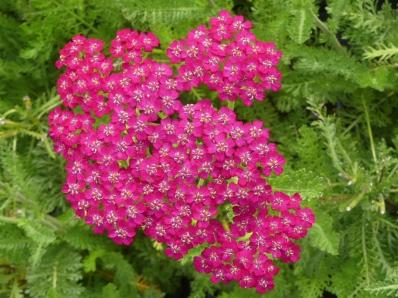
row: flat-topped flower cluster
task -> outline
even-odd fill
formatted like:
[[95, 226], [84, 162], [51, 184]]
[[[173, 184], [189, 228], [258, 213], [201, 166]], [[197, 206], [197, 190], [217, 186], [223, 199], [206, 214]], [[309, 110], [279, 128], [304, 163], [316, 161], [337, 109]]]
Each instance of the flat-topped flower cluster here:
[[[61, 51], [57, 66], [67, 68], [58, 81], [58, 92], [64, 105], [55, 109], [49, 116], [50, 132], [56, 151], [66, 159], [67, 178], [63, 190], [76, 213], [98, 233], [104, 232], [118, 244], [130, 244], [139, 228], [147, 235], [166, 246], [165, 254], [179, 260], [191, 249], [201, 245], [206, 245], [200, 256], [195, 257], [194, 264], [198, 271], [211, 274], [212, 282], [237, 281], [243, 287], [252, 287], [263, 293], [274, 288], [273, 277], [279, 270], [273, 261], [294, 262], [299, 259], [300, 250], [295, 241], [305, 236], [315, 219], [310, 209], [301, 207], [300, 194], [289, 195], [274, 191], [267, 181], [267, 176], [281, 174], [285, 160], [269, 140], [269, 132], [260, 121], [245, 123], [236, 119], [234, 111], [226, 107], [215, 109], [210, 100], [203, 99], [195, 104], [184, 105], [179, 99], [180, 93], [203, 84], [218, 92], [221, 99], [234, 100], [240, 98], [247, 104], [263, 99], [265, 89], [278, 90], [280, 76], [276, 68], [280, 55], [273, 44], [258, 41], [250, 31], [251, 23], [222, 11], [219, 16], [210, 20], [210, 27], [200, 26], [188, 34], [187, 40], [173, 42], [167, 51], [171, 64], [158, 63], [146, 56], [160, 44], [154, 35], [125, 29], [118, 32], [109, 49], [110, 55], [104, 55], [104, 42], [76, 35]], [[222, 216], [228, 208], [233, 216]]]

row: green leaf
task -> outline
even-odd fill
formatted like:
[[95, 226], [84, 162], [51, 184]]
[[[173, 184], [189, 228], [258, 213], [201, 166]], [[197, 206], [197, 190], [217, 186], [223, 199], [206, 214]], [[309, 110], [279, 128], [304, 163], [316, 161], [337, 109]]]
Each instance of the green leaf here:
[[28, 261], [31, 254], [30, 247], [32, 245], [32, 241], [28, 238], [26, 236], [24, 232], [14, 224], [2, 224], [0, 227], [0, 255], [2, 260], [8, 262], [15, 264], [24, 264]]
[[82, 291], [82, 287], [78, 282], [82, 279], [81, 270], [81, 256], [71, 248], [64, 245], [50, 247], [43, 257], [39, 265], [28, 269], [27, 275], [28, 287], [27, 292], [33, 297], [42, 298], [50, 296], [55, 297], [78, 297]]
[[330, 254], [334, 255], [338, 255], [339, 251], [340, 236], [339, 233], [334, 230], [333, 225], [333, 219], [330, 215], [323, 211], [315, 210], [316, 221], [312, 227], [309, 232], [309, 240], [312, 246]]
[[330, 28], [331, 28], [333, 32], [337, 32], [340, 26], [341, 19], [346, 9], [347, 4], [347, 0], [329, 0], [328, 2], [327, 0], [327, 5], [326, 9], [329, 14], [330, 16], [331, 14], [331, 18], [328, 19], [328, 24]]
[[0, 250], [12, 250], [23, 249], [29, 244], [29, 240], [27, 239], [26, 238], [24, 232], [19, 228], [13, 224], [4, 224], [0, 225]]
[[113, 283], [109, 283], [104, 287], [102, 289], [102, 298], [117, 298], [121, 297], [120, 294], [120, 293], [117, 288]]
[[391, 59], [395, 56], [398, 55], [398, 47], [393, 44], [385, 45], [386, 44], [382, 44], [375, 48], [373, 47], [368, 48], [365, 52], [363, 56], [364, 56], [364, 59], [369, 60], [376, 59], [380, 62], [386, 62], [386, 61]]
[[96, 269], [96, 263], [97, 259], [101, 258], [105, 253], [105, 251], [101, 249], [102, 250], [97, 250], [90, 252], [90, 254], [86, 256], [83, 262], [84, 270], [86, 272], [94, 272]]
[[290, 38], [294, 40], [298, 44], [302, 44], [306, 42], [310, 38], [311, 32], [314, 26], [314, 19], [311, 14], [310, 10], [315, 8], [314, 7], [313, 1], [299, 0], [293, 0], [292, 3], [291, 15], [289, 27], [289, 34]]
[[80, 223], [67, 229], [61, 237], [64, 240], [73, 247], [77, 249], [95, 250], [100, 248], [105, 249], [112, 249], [114, 246], [111, 241], [102, 235], [96, 235], [86, 224]]
[[35, 242], [42, 245], [48, 245], [52, 243], [56, 238], [53, 229], [37, 222], [32, 221], [27, 219], [21, 219], [18, 225], [21, 228], [25, 231], [26, 235], [30, 238]]
[[297, 193], [301, 194], [303, 198], [309, 200], [319, 198], [322, 196], [327, 186], [325, 179], [321, 177], [317, 174], [309, 170], [303, 168], [298, 170], [294, 170], [290, 168], [286, 168], [284, 172], [279, 176], [274, 176], [269, 178], [268, 180], [274, 191], [282, 191], [291, 194]]
[[185, 254], [183, 258], [179, 261], [182, 265], [184, 265], [188, 263], [192, 263], [194, 257], [199, 256], [207, 245], [200, 245], [198, 246], [193, 248], [189, 250], [187, 254]]
[[159, 0], [151, 1], [141, 1], [119, 0], [117, 2], [120, 6], [124, 17], [131, 22], [136, 22], [136, 20], [140, 20], [140, 22], [144, 22], [160, 24], [160, 23], [167, 24], [175, 24], [188, 19], [189, 20], [196, 19], [208, 15], [210, 7], [208, 5], [205, 1], [175, 0], [167, 1], [167, 2]]
[[377, 286], [369, 288], [367, 288], [367, 291], [371, 292], [369, 293], [380, 294], [384, 294], [388, 296], [389, 297], [397, 297], [398, 295], [398, 283], [392, 284], [388, 283], [382, 283]]
[[134, 294], [137, 290], [135, 286], [136, 274], [134, 270], [127, 260], [124, 257], [121, 253], [113, 252], [108, 252], [100, 256], [105, 268], [115, 271], [114, 282], [118, 287], [122, 295], [130, 295]]
[[216, 289], [216, 285], [209, 280], [210, 279], [208, 275], [204, 275], [200, 273], [196, 272], [193, 275], [193, 280], [192, 280], [190, 285], [191, 289], [191, 293], [189, 297], [190, 298], [205, 298], [214, 293]]

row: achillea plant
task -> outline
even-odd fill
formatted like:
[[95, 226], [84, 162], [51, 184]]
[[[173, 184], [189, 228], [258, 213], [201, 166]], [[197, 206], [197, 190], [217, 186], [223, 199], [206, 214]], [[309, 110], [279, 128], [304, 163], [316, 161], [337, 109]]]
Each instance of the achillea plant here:
[[[274, 277], [275, 289], [264, 296], [271, 298], [344, 298], [348, 297], [383, 298], [398, 296], [398, 141], [397, 26], [397, 0], [328, 0], [324, 1], [298, 0], [281, 1], [277, 0], [150, 0], [75, 0], [53, 1], [1, 0], [0, 8], [0, 296], [45, 298], [52, 297], [111, 298], [130, 297], [248, 298], [263, 297], [253, 289], [242, 289], [238, 283], [211, 283], [211, 274], [198, 273], [193, 264], [201, 265], [201, 257], [210, 260], [211, 255], [219, 256], [219, 247], [206, 242], [191, 249], [178, 261], [166, 256], [167, 245], [144, 235], [152, 232], [136, 226], [133, 245], [118, 245], [103, 233], [92, 233], [90, 226], [78, 217], [60, 189], [65, 182], [65, 159], [54, 153], [48, 131], [48, 112], [61, 104], [61, 110], [90, 118], [97, 133], [112, 121], [113, 109], [95, 115], [93, 110], [102, 108], [92, 104], [84, 111], [80, 97], [75, 107], [66, 108], [53, 88], [61, 72], [54, 66], [59, 51], [73, 35], [92, 36], [109, 54], [110, 42], [119, 28], [132, 28], [140, 32], [153, 32], [162, 44], [141, 56], [148, 62], [150, 58], [155, 66], [165, 62], [172, 70], [170, 77], [177, 81], [175, 92], [168, 94], [179, 107], [169, 115], [160, 112], [157, 120], [146, 122], [170, 128], [181, 121], [183, 105], [195, 104], [196, 113], [206, 108], [212, 115], [233, 111], [244, 126], [262, 121], [272, 133], [268, 137], [268, 144], [273, 143], [288, 162], [283, 167], [283, 174], [266, 176], [273, 192], [300, 193], [303, 205], [310, 207], [317, 217], [306, 238], [298, 240], [301, 249], [300, 260], [295, 263], [271, 262], [280, 270]], [[205, 87], [204, 80], [209, 76], [237, 85], [261, 84], [261, 71], [248, 82], [241, 78], [246, 62], [235, 63], [233, 56], [219, 57], [221, 65], [232, 64], [226, 74], [205, 67], [215, 54], [214, 49], [204, 51], [188, 32], [206, 22], [223, 8], [245, 15], [242, 31], [255, 33], [256, 39], [273, 41], [284, 52], [277, 66], [283, 77], [281, 89], [277, 92], [265, 89], [266, 101], [250, 100], [251, 106], [244, 105], [240, 89], [232, 89], [234, 95], [221, 100], [222, 89], [215, 85]], [[226, 231], [237, 234], [234, 223], [251, 221], [249, 215], [240, 216], [233, 203], [222, 203], [211, 216]], [[170, 63], [168, 45], [179, 43], [183, 51], [199, 49], [197, 57], [185, 57], [179, 62]], [[114, 59], [105, 53], [110, 73], [121, 73], [123, 66], [123, 56]], [[144, 223], [149, 209], [129, 211]], [[131, 167], [122, 154], [116, 169]], [[193, 185], [207, 186], [211, 181], [200, 177]], [[160, 150], [149, 143], [148, 158]], [[228, 186], [241, 186], [235, 176], [227, 182]], [[253, 236], [249, 232], [237, 240], [243, 243]], [[196, 105], [209, 98], [213, 107]], [[122, 35], [142, 36], [127, 29]], [[125, 43], [118, 41], [112, 51], [118, 55], [118, 45]], [[109, 103], [108, 92], [98, 93]], [[133, 59], [143, 62], [137, 54], [131, 53]], [[98, 165], [87, 158], [82, 159], [90, 165]], [[215, 122], [200, 127], [219, 126]], [[278, 215], [269, 207], [270, 215]], [[232, 37], [225, 44], [237, 41]], [[255, 225], [247, 225], [248, 231]]]
[[[202, 25], [190, 32], [185, 40], [172, 42], [167, 51], [171, 64], [164, 64], [148, 57], [160, 41], [151, 33], [141, 33], [126, 29], [118, 32], [109, 49], [110, 55], [104, 54], [104, 42], [77, 35], [61, 51], [57, 66], [67, 68], [58, 81], [58, 92], [64, 105], [55, 109], [49, 116], [50, 134], [55, 144], [55, 150], [65, 158], [67, 175], [63, 190], [76, 213], [99, 234], [105, 232], [117, 244], [131, 244], [139, 228], [143, 230], [146, 235], [166, 246], [165, 253], [171, 258], [180, 259], [193, 248], [204, 247], [203, 252], [193, 260], [198, 272], [210, 273], [213, 283], [237, 281], [242, 288], [255, 288], [260, 294], [274, 288], [274, 277], [278, 272], [277, 260], [287, 263], [296, 262], [300, 256], [300, 247], [294, 242], [305, 236], [315, 220], [311, 209], [301, 207], [301, 197], [297, 193], [290, 196], [280, 191], [274, 191], [266, 178], [272, 174], [281, 175], [285, 161], [274, 144], [269, 142], [269, 132], [259, 120], [248, 122], [238, 121], [231, 105], [216, 109], [210, 100], [203, 99], [194, 104], [183, 104], [179, 99], [180, 93], [203, 84], [217, 92], [221, 100], [235, 101], [240, 97], [246, 106], [264, 98], [264, 90], [277, 91], [280, 87], [280, 74], [276, 68], [281, 55], [274, 45], [257, 40], [251, 30], [251, 23], [222, 10], [219, 16], [211, 19], [209, 27]], [[228, 219], [219, 212], [230, 207], [232, 216]]]

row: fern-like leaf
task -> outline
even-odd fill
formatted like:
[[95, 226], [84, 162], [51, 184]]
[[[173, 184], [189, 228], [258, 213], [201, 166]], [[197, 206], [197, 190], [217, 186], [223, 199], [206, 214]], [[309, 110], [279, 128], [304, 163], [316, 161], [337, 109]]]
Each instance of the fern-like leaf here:
[[311, 32], [315, 24], [314, 19], [311, 14], [310, 10], [315, 8], [313, 1], [299, 0], [293, 0], [292, 3], [292, 8], [291, 13], [292, 11], [289, 33], [290, 37], [298, 44], [303, 44], [310, 38]]
[[137, 277], [135, 271], [122, 254], [115, 252], [108, 252], [100, 256], [100, 257], [106, 269], [114, 270], [115, 273], [114, 278], [114, 283], [117, 285], [120, 292], [123, 296], [136, 294], [136, 281], [135, 283]]
[[81, 270], [81, 259], [80, 255], [68, 246], [62, 245], [64, 246], [53, 246], [46, 252], [38, 266], [32, 267], [29, 269], [27, 275], [28, 287], [27, 292], [33, 297], [42, 298], [50, 296], [55, 297], [78, 297], [82, 291], [82, 287], [78, 283], [82, 277], [80, 270]]
[[366, 290], [372, 294], [380, 295], [384, 295], [390, 297], [398, 297], [398, 267], [393, 267], [395, 268], [391, 268], [387, 274], [387, 278], [383, 281], [377, 283], [366, 289]]
[[397, 55], [398, 55], [398, 47], [393, 44], [382, 44], [377, 47], [371, 47], [366, 50], [364, 54], [364, 59], [368, 60], [372, 60], [374, 59], [381, 63], [385, 63], [387, 62]]
[[68, 243], [68, 244], [77, 249], [82, 250], [90, 250], [90, 251], [101, 248], [105, 249], [110, 249], [114, 246], [109, 239], [105, 237], [99, 235], [95, 235], [88, 226], [81, 224], [68, 228], [60, 237]]
[[330, 28], [336, 33], [339, 28], [341, 19], [346, 9], [347, 1], [345, 0], [329, 0], [328, 3], [327, 7], [327, 11], [332, 17], [328, 19], [328, 23]]
[[309, 233], [309, 238], [311, 245], [323, 251], [333, 255], [337, 255], [339, 249], [340, 235], [333, 228], [333, 218], [325, 212], [321, 211], [316, 211], [316, 221], [313, 226]]
[[325, 190], [326, 186], [326, 181], [321, 177], [310, 170], [304, 169], [294, 170], [287, 168], [283, 175], [269, 178], [269, 181], [275, 191], [281, 191], [286, 192], [290, 194], [296, 193], [300, 193], [303, 197], [305, 199], [311, 200], [312, 199], [320, 198]]
[[139, 1], [119, 0], [117, 1], [121, 8], [124, 17], [131, 22], [138, 20], [141, 22], [152, 24], [152, 23], [175, 24], [188, 19], [197, 19], [209, 14], [209, 6], [203, 1], [175, 0], [165, 2], [161, 0], [149, 1]]

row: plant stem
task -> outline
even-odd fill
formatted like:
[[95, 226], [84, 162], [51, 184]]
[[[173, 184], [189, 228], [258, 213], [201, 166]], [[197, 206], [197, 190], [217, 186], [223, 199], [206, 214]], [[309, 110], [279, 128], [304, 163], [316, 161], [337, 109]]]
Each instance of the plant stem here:
[[346, 208], [347, 211], [350, 211], [358, 205], [358, 204], [363, 198], [366, 193], [366, 191], [362, 191], [362, 192], [358, 194], [358, 195], [354, 197], [350, 203]]
[[369, 286], [370, 280], [369, 274], [368, 257], [366, 245], [365, 224], [366, 226], [365, 220], [362, 218], [361, 240], [362, 244], [362, 249], [364, 264], [366, 276], [366, 282], [367, 286]]
[[333, 47], [340, 52], [345, 52], [344, 47], [341, 45], [336, 36], [329, 28], [326, 24], [319, 19], [319, 18], [314, 12], [310, 10], [310, 12], [315, 21], [318, 28], [323, 32], [328, 35], [331, 39]]
[[60, 99], [58, 96], [56, 96], [42, 106], [41, 105], [40, 112], [37, 116], [38, 119], [40, 119], [43, 115], [47, 113], [54, 108], [60, 105], [61, 104]]
[[377, 158], [376, 153], [373, 136], [371, 127], [370, 123], [370, 119], [368, 111], [367, 106], [364, 99], [362, 97], [363, 108], [364, 106], [365, 117], [369, 138], [371, 148], [372, 156], [376, 166], [376, 170], [378, 168], [377, 165]]

